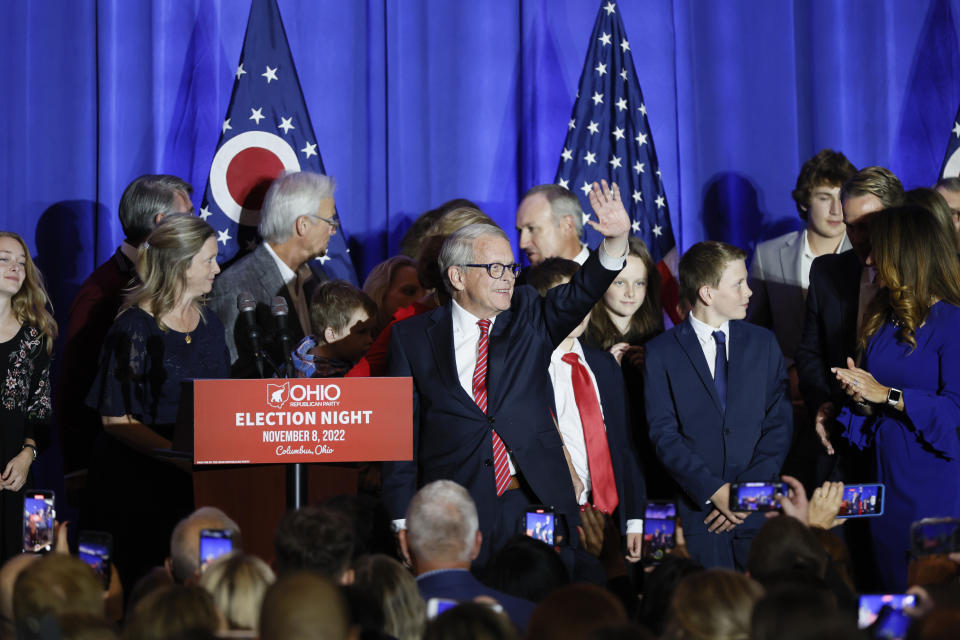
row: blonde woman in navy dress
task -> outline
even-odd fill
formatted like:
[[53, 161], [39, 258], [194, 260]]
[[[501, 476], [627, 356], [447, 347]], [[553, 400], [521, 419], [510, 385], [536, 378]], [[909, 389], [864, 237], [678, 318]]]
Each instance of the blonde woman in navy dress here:
[[154, 454], [157, 450], [170, 449], [180, 401], [182, 383], [199, 378], [229, 378], [229, 364], [223, 325], [214, 313], [204, 309], [204, 299], [220, 269], [216, 260], [218, 251], [215, 231], [193, 214], [170, 214], [156, 227], [138, 253], [138, 271], [142, 284], [132, 291], [105, 339], [100, 369], [87, 401], [101, 413], [104, 429], [96, 444], [88, 480], [88, 496], [81, 518], [83, 528], [107, 530], [114, 535], [114, 559], [125, 585], [130, 585], [147, 569], [162, 564], [169, 548], [169, 537], [175, 523], [193, 509], [192, 479], [188, 468]]
[[0, 563], [21, 551], [23, 543], [21, 528], [24, 506], [24, 487], [31, 487], [31, 466], [36, 457], [37, 444], [48, 424], [51, 412], [49, 373], [52, 344], [57, 332], [56, 323], [47, 309], [48, 297], [41, 278], [21, 237], [12, 232], [0, 232], [0, 370], [4, 378], [0, 391], [0, 521]]
[[838, 416], [845, 438], [860, 448], [875, 444], [879, 481], [887, 485], [885, 514], [869, 521], [875, 561], [882, 589], [900, 591], [906, 588], [910, 524], [925, 517], [960, 516], [960, 439], [957, 428], [960, 423], [960, 270], [953, 238], [928, 211], [917, 207], [901, 207], [874, 213], [868, 221], [872, 249], [866, 265], [874, 267], [879, 291], [865, 309], [859, 343], [862, 356], [860, 367], [848, 358], [848, 367], [832, 369], [852, 401]]

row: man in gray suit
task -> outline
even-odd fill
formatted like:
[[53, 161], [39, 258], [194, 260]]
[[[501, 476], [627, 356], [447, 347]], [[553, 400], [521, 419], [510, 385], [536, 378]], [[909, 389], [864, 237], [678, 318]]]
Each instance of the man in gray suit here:
[[[258, 375], [254, 354], [245, 323], [239, 320], [238, 295], [243, 292], [250, 293], [256, 302], [256, 323], [263, 333], [263, 347], [274, 364], [279, 365], [284, 359], [271, 310], [273, 299], [278, 295], [286, 299], [289, 311], [287, 324], [292, 344], [296, 344], [311, 331], [308, 311], [310, 295], [317, 283], [329, 279], [313, 259], [325, 254], [330, 239], [339, 226], [333, 195], [336, 183], [332, 177], [308, 172], [289, 172], [276, 179], [267, 192], [262, 209], [259, 231], [263, 241], [257, 248], [219, 275], [215, 281], [209, 305], [224, 323], [231, 360], [231, 369], [233, 377], [254, 377]], [[273, 372], [268, 362], [265, 373], [268, 377]]]
[[803, 164], [792, 194], [801, 218], [806, 223], [805, 228], [761, 243], [757, 246], [750, 271], [749, 286], [753, 291], [747, 320], [773, 330], [789, 368], [792, 364], [803, 327], [806, 291], [808, 287], [810, 267], [814, 258], [821, 255], [846, 251], [852, 247], [846, 236], [840, 197], [841, 186], [856, 173], [856, 169], [842, 153], [825, 148]]

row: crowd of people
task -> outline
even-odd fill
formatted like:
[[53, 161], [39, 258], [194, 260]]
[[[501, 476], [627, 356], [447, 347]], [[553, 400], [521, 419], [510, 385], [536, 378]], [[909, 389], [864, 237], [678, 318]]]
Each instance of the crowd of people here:
[[[960, 461], [960, 177], [910, 192], [884, 167], [855, 168], [842, 153], [826, 149], [804, 162], [793, 195], [804, 228], [758, 244], [751, 260], [744, 249], [708, 239], [685, 250], [677, 269], [679, 304], [664, 310], [662, 274], [644, 243], [634, 236], [617, 184], [593, 184], [586, 216], [576, 195], [558, 185], [536, 185], [515, 212], [519, 242], [529, 266], [518, 263], [506, 233], [472, 201], [457, 199], [419, 217], [402, 242], [403, 251], [372, 269], [362, 288], [326, 276], [318, 259], [339, 227], [332, 177], [305, 172], [282, 173], [266, 192], [259, 225], [261, 244], [229, 265], [218, 265], [216, 232], [192, 211], [190, 184], [172, 176], [144, 175], [127, 186], [118, 208], [125, 241], [82, 285], [71, 307], [58, 380], [49, 379], [56, 327], [40, 273], [18, 235], [0, 232], [0, 362], [7, 363], [0, 405], [5, 428], [0, 443], [0, 638], [428, 638], [778, 638], [954, 637], [960, 626], [960, 520]], [[237, 515], [194, 502], [191, 462], [172, 449], [192, 379], [389, 376], [413, 378], [413, 459], [362, 463], [356, 490], [287, 512], [275, 529], [271, 558], [245, 552]], [[79, 523], [57, 523], [48, 554], [23, 553], [30, 492], [31, 466], [56, 425], [67, 475], [83, 478]], [[71, 528], [108, 533], [113, 549], [100, 576], [70, 550]], [[199, 545], [212, 529], [229, 552], [215, 558]], [[598, 248], [581, 243], [585, 223], [604, 236]], [[845, 495], [845, 485], [881, 484]]]

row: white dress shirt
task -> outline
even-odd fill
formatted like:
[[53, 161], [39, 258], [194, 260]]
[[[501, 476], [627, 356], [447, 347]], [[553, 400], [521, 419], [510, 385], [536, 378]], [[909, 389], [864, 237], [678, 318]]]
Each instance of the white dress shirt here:
[[718, 330], [723, 332], [725, 336], [726, 352], [728, 362], [729, 360], [730, 344], [729, 321], [724, 322], [719, 328], [715, 328], [699, 320], [691, 313], [688, 315], [691, 326], [695, 332], [706, 360], [708, 368], [712, 378], [715, 374], [716, 356], [716, 342], [712, 334]]
[[572, 260], [582, 266], [586, 261], [589, 257], [590, 253], [589, 249], [586, 244], [581, 244], [581, 250]]

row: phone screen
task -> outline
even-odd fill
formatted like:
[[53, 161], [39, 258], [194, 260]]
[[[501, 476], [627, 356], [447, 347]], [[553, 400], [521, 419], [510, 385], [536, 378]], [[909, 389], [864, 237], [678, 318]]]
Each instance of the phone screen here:
[[657, 562], [661, 561], [668, 551], [676, 547], [676, 505], [672, 503], [648, 503], [643, 524], [643, 545], [642, 558], [648, 561]]
[[457, 600], [441, 598], [430, 598], [427, 602], [427, 618], [431, 620], [445, 611], [458, 605], [459, 603]]
[[200, 540], [200, 554], [201, 568], [205, 568], [208, 564], [217, 558], [232, 552], [233, 548], [232, 532], [228, 530], [218, 529], [205, 529], [201, 531]]
[[960, 551], [960, 520], [953, 518], [932, 518], [914, 522], [911, 526], [911, 544], [913, 552], [918, 555], [943, 554]]
[[780, 509], [780, 504], [774, 495], [778, 494], [787, 495], [788, 487], [785, 483], [748, 482], [733, 484], [731, 488], [731, 510], [743, 512], [758, 511], [772, 511]]
[[553, 512], [542, 510], [526, 511], [524, 528], [526, 535], [533, 538], [541, 541], [551, 546], [555, 545], [555, 516]]
[[85, 532], [81, 531], [79, 535], [78, 552], [78, 557], [92, 567], [101, 579], [106, 590], [109, 586], [110, 574], [110, 566], [112, 546], [109, 534], [97, 532]]
[[842, 500], [838, 517], [842, 518], [863, 517], [869, 517], [882, 515], [884, 511], [884, 486], [880, 484], [861, 484], [845, 486]]
[[858, 620], [858, 626], [861, 630], [867, 628], [875, 622], [882, 608], [886, 606], [892, 609], [900, 611], [906, 606], [915, 606], [916, 602], [915, 596], [904, 594], [864, 594], [859, 597]]
[[34, 491], [25, 492], [23, 522], [23, 551], [33, 553], [42, 553], [52, 549], [54, 541], [54, 522], [55, 518], [54, 495], [52, 491]]

